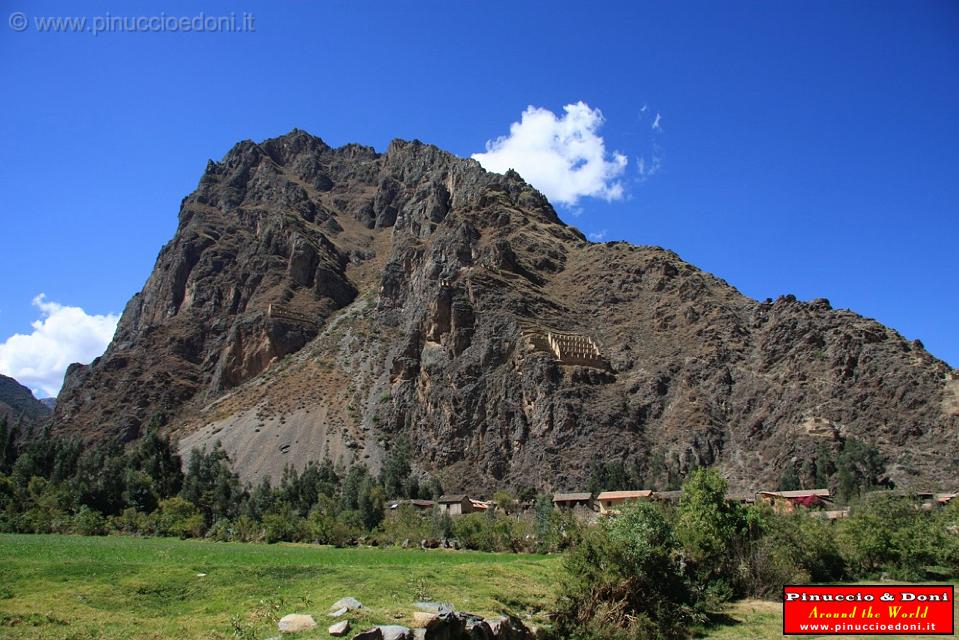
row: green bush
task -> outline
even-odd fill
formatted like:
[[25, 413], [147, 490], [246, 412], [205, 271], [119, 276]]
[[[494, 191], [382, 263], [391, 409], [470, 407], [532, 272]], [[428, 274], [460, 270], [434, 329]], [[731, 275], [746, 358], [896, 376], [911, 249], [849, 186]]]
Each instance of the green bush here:
[[159, 505], [159, 516], [157, 526], [157, 533], [164, 536], [173, 536], [182, 538], [193, 537], [202, 537], [205, 530], [205, 523], [203, 515], [193, 503], [178, 496], [161, 501]]
[[761, 598], [780, 597], [783, 585], [792, 583], [825, 582], [840, 580], [844, 574], [844, 562], [837, 545], [832, 525], [828, 522], [812, 517], [807, 513], [777, 514], [766, 506], [752, 507], [748, 517], [757, 521], [761, 534], [747, 544], [745, 557], [740, 565], [740, 577], [743, 594]]
[[221, 518], [214, 522], [205, 533], [205, 538], [217, 542], [228, 542], [234, 540], [234, 532], [233, 523], [229, 520], [225, 518]]
[[412, 543], [418, 545], [420, 540], [428, 538], [438, 538], [443, 536], [437, 534], [430, 514], [423, 514], [408, 504], [404, 504], [387, 514], [380, 526], [380, 531], [377, 537], [379, 542], [394, 545], [399, 545], [408, 540]]
[[106, 519], [98, 512], [84, 505], [77, 512], [73, 517], [71, 527], [72, 532], [76, 534], [89, 536], [106, 534]]
[[678, 543], [666, 518], [655, 505], [641, 503], [626, 508], [619, 516], [602, 521], [586, 533], [581, 543], [568, 553], [565, 565], [567, 574], [557, 606], [555, 637], [574, 640], [599, 639], [677, 638], [685, 636], [688, 625], [696, 619], [692, 608], [693, 596], [683, 578]]
[[902, 553], [896, 542], [902, 539], [896, 533], [908, 524], [917, 514], [916, 508], [903, 498], [885, 494], [869, 494], [851, 504], [849, 517], [838, 523], [838, 537], [843, 554], [854, 574], [860, 577], [874, 577], [885, 568], [896, 565]]
[[232, 541], [245, 542], [258, 542], [263, 540], [263, 533], [261, 524], [246, 514], [240, 516], [233, 522], [232, 531]]
[[263, 515], [262, 524], [266, 543], [281, 542], [279, 541], [295, 542], [303, 540], [307, 537], [307, 526], [305, 520], [299, 517], [290, 504], [284, 502], [274, 506], [273, 510]]
[[534, 543], [531, 525], [517, 518], [489, 511], [484, 513], [470, 513], [452, 519], [452, 534], [465, 548], [483, 551], [517, 551], [532, 550]]

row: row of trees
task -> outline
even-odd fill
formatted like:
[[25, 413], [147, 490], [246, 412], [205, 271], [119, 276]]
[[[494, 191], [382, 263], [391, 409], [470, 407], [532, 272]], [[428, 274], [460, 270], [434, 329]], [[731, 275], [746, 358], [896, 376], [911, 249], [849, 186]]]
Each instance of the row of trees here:
[[882, 491], [865, 494], [851, 502], [849, 518], [830, 523], [806, 513], [778, 514], [765, 505], [745, 505], [725, 500], [726, 483], [714, 469], [698, 469], [683, 486], [683, 494], [678, 506], [649, 503], [637, 504], [583, 532], [583, 540], [572, 548], [566, 559], [567, 574], [556, 617], [556, 637], [569, 639], [686, 638], [689, 627], [705, 623], [707, 615], [728, 599], [743, 597], [780, 597], [783, 584], [875, 579], [883, 576], [901, 580], [942, 579], [959, 575], [959, 504], [933, 511], [925, 511], [909, 498]]
[[[835, 448], [825, 443], [820, 444], [814, 456], [807, 457], [801, 464], [788, 464], [780, 477], [777, 489], [790, 490], [806, 488], [832, 488], [837, 501], [844, 505], [863, 493], [880, 488], [892, 488], [892, 484], [886, 475], [885, 459], [876, 447], [853, 438], [848, 438]], [[636, 459], [630, 462], [597, 460], [591, 465], [587, 482], [587, 489], [594, 494], [606, 490], [679, 489], [683, 481], [683, 476], [675, 466], [668, 463], [661, 451], [654, 451], [645, 465]]]
[[800, 466], [788, 465], [780, 476], [779, 490], [792, 490], [804, 488], [834, 488], [836, 500], [841, 503], [845, 503], [868, 491], [883, 488], [893, 488], [892, 482], [887, 478], [885, 460], [878, 448], [853, 438], [847, 438], [836, 453], [824, 443], [820, 443], [815, 455], [806, 458]]
[[300, 472], [288, 467], [276, 487], [267, 479], [254, 486], [242, 486], [225, 451], [218, 444], [210, 451], [191, 451], [184, 473], [181, 459], [169, 441], [152, 430], [129, 449], [111, 442], [92, 447], [46, 435], [19, 443], [16, 432], [0, 420], [0, 530], [18, 532], [58, 532], [101, 533], [111, 530], [129, 533], [190, 536], [209, 535], [217, 539], [254, 540], [308, 540], [336, 544], [376, 529], [384, 519], [386, 497], [438, 497], [443, 488], [433, 479], [422, 485], [411, 475], [408, 444], [401, 441], [392, 450], [379, 476], [372, 475], [365, 465], [355, 465], [340, 473], [330, 461], [309, 464]]

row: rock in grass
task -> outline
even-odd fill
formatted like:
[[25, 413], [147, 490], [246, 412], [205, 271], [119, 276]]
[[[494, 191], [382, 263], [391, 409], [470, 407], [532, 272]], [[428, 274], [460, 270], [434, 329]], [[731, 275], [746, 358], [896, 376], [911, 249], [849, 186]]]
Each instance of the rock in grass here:
[[329, 635], [336, 637], [345, 636], [349, 629], [349, 620], [344, 620], [331, 625], [328, 629]]
[[356, 599], [352, 597], [347, 597], [339, 600], [330, 607], [330, 615], [338, 616], [345, 612], [340, 612], [341, 608], [347, 611], [362, 609], [363, 605]]
[[383, 640], [383, 634], [379, 627], [375, 627], [363, 631], [354, 636], [352, 640]]
[[414, 607], [422, 611], [434, 613], [441, 615], [448, 615], [454, 611], [453, 605], [449, 603], [426, 601], [419, 601], [414, 603]]
[[382, 635], [383, 640], [412, 640], [413, 636], [412, 631], [407, 627], [399, 625], [382, 625], [378, 627]]
[[317, 624], [311, 615], [299, 614], [288, 614], [280, 619], [278, 623], [278, 627], [281, 632], [287, 633], [291, 633], [309, 630], [315, 628]]
[[333, 617], [339, 617], [347, 613], [348, 609], [344, 607], [340, 608], [330, 614]]
[[533, 636], [529, 629], [519, 619], [514, 616], [502, 616], [497, 619], [489, 621], [489, 625], [496, 638], [506, 640], [530, 640]]
[[495, 640], [496, 636], [495, 636], [491, 627], [485, 620], [467, 622], [466, 628], [466, 632], [470, 640]]
[[414, 628], [425, 628], [432, 622], [438, 618], [438, 614], [424, 611], [417, 611], [412, 614]]

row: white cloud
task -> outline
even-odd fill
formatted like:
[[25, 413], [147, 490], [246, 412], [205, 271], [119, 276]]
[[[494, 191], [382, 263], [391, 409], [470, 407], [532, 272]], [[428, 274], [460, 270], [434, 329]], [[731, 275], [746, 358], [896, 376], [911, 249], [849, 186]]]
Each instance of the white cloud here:
[[661, 123], [662, 119], [661, 113], [657, 112], [654, 120], [650, 128], [655, 131], [662, 131]]
[[603, 229], [598, 231], [589, 233], [588, 236], [589, 240], [596, 242], [602, 242], [605, 238], [607, 233], [607, 229]]
[[58, 392], [67, 366], [75, 362], [88, 363], [103, 352], [114, 335], [119, 315], [89, 315], [82, 308], [63, 305], [45, 300], [45, 295], [41, 293], [32, 301], [42, 314], [42, 318], [32, 322], [33, 332], [28, 335], [15, 334], [0, 344], [0, 373], [12, 377], [33, 390], [35, 394], [55, 396]]
[[654, 146], [653, 153], [649, 161], [644, 157], [639, 157], [637, 163], [637, 167], [641, 182], [644, 181], [650, 177], [658, 173], [662, 167], [662, 160], [659, 148]]
[[610, 201], [623, 198], [623, 185], [617, 180], [623, 173], [628, 161], [626, 156], [617, 152], [607, 155], [604, 139], [596, 133], [605, 121], [602, 112], [581, 102], [564, 106], [565, 115], [559, 116], [546, 109], [530, 106], [522, 114], [521, 121], [511, 124], [509, 135], [486, 142], [486, 153], [477, 153], [471, 156], [489, 171], [504, 173], [511, 168], [519, 172], [528, 182], [541, 191], [552, 201], [569, 206], [575, 205], [581, 197], [594, 197]]

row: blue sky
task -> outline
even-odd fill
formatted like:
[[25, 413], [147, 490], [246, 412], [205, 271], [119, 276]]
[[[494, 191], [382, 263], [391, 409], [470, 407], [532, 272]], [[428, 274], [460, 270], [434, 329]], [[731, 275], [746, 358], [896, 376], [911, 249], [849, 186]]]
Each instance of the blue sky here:
[[[0, 339], [39, 331], [30, 326], [77, 306], [90, 316], [117, 314], [143, 284], [160, 248], [174, 233], [179, 201], [195, 187], [208, 158], [218, 159], [241, 138], [262, 139], [302, 127], [334, 145], [355, 141], [383, 149], [393, 137], [418, 138], [464, 156], [484, 151], [487, 141], [506, 135], [530, 105], [562, 116], [564, 106], [582, 101], [605, 116], [597, 135], [609, 160], [616, 151], [628, 160], [614, 182], [623, 188], [619, 199], [585, 196], [558, 210], [564, 219], [596, 237], [664, 246], [758, 299], [792, 293], [804, 300], [822, 296], [922, 340], [932, 353], [959, 367], [957, 258], [959, 251], [959, 4], [949, 1], [659, 2], [556, 3], [530, 2], [100, 3], [1, 1], [0, 64], [6, 96], [0, 104], [2, 223], [0, 230]], [[194, 16], [253, 13], [253, 33], [39, 33], [34, 19], [50, 16]], [[51, 349], [63, 349], [72, 321], [59, 333], [50, 328]], [[13, 12], [25, 14], [28, 28], [18, 33], [9, 26]]]

